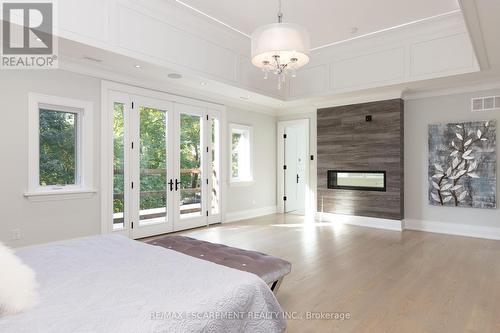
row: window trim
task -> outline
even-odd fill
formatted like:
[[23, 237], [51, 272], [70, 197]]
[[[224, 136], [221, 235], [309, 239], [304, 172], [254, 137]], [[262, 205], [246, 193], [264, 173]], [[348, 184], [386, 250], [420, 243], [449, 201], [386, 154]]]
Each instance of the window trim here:
[[[254, 182], [254, 169], [253, 171], [254, 163], [254, 156], [253, 127], [251, 126], [240, 124], [230, 123], [228, 127], [229, 131], [228, 139], [229, 163], [229, 169], [228, 167], [229, 175], [229, 182], [230, 186], [241, 186], [252, 185]], [[249, 152], [250, 166], [249, 170], [250, 174], [248, 179], [233, 178], [232, 173], [232, 138], [233, 130], [248, 131], [249, 135]]]
[[[92, 134], [93, 104], [92, 102], [30, 92], [28, 95], [28, 131], [29, 139], [28, 174], [28, 190], [24, 193], [25, 197], [32, 198], [38, 200], [52, 200], [54, 196], [61, 199], [72, 198], [80, 198], [87, 197], [96, 192], [93, 188], [93, 174], [92, 170], [93, 162], [93, 138]], [[39, 137], [40, 133], [39, 128], [39, 123], [40, 109], [44, 108], [64, 112], [77, 113], [76, 139], [77, 143], [76, 173], [77, 184], [73, 185], [57, 186], [41, 186], [39, 183], [40, 178], [39, 171]]]

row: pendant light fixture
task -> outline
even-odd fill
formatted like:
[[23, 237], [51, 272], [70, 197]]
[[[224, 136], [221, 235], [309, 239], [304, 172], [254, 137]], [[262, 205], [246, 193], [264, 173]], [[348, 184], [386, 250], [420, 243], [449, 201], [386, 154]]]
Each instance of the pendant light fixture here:
[[290, 23], [283, 23], [283, 17], [281, 0], [279, 0], [278, 19], [278, 23], [270, 24], [259, 27], [253, 33], [251, 37], [252, 62], [256, 67], [261, 68], [264, 73], [264, 79], [268, 79], [269, 73], [275, 74], [278, 79], [278, 89], [281, 89], [288, 75], [292, 77], [296, 77], [296, 70], [305, 65], [309, 62], [310, 46], [309, 36], [306, 29], [296, 24]]

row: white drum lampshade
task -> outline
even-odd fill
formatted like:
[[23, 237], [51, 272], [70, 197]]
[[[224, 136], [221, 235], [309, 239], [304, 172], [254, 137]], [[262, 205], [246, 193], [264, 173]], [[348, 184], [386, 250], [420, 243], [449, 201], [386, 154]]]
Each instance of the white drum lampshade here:
[[251, 40], [252, 62], [256, 67], [263, 68], [267, 68], [275, 65], [276, 59], [279, 59], [279, 64], [287, 64], [289, 69], [297, 69], [305, 65], [309, 62], [310, 46], [310, 40], [307, 31], [302, 27], [298, 25], [290, 23], [276, 23], [262, 26], [257, 29], [253, 32]]

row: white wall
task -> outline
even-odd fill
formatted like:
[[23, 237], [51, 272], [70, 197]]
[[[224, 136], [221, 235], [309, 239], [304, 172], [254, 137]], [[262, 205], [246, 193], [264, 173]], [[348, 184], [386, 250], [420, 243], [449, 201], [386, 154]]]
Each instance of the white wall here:
[[227, 107], [227, 122], [241, 124], [253, 127], [253, 154], [254, 158], [253, 167], [254, 182], [248, 185], [228, 185], [226, 206], [229, 220], [231, 217], [231, 213], [248, 210], [261, 209], [269, 209], [276, 206], [276, 119], [274, 116]]
[[[94, 107], [94, 116], [93, 133], [94, 138], [93, 157], [94, 189], [100, 189], [100, 130], [101, 83], [100, 79], [60, 70], [40, 71], [33, 70], [19, 71], [2, 71], [0, 78], [0, 229], [0, 241], [16, 247], [65, 239], [101, 233], [100, 211], [101, 207], [99, 191], [89, 199], [78, 199], [37, 202], [31, 201], [23, 196], [27, 189], [28, 171], [28, 92], [34, 92], [91, 101]], [[229, 213], [276, 207], [276, 117], [245, 110], [235, 109], [229, 107], [227, 111], [227, 121], [254, 126], [254, 185], [243, 187], [229, 187], [226, 197], [226, 208]], [[12, 229], [21, 229], [21, 240], [11, 240]]]
[[[416, 223], [410, 220], [437, 222], [442, 222], [460, 225], [468, 225], [476, 227], [489, 227], [500, 228], [500, 209], [479, 209], [432, 206], [428, 204], [427, 193], [428, 183], [427, 179], [428, 151], [427, 142], [428, 124], [480, 120], [495, 120], [500, 124], [500, 111], [494, 111], [475, 113], [470, 112], [471, 97], [500, 95], [500, 89], [492, 91], [485, 91], [409, 100], [405, 101], [405, 217], [409, 222]], [[500, 164], [500, 155], [497, 151], [497, 171]], [[499, 193], [498, 188], [500, 180], [497, 184], [497, 203]], [[497, 143], [499, 133], [497, 131]]]
[[[20, 246], [100, 233], [100, 202], [98, 193], [87, 199], [57, 201], [33, 202], [24, 197], [28, 184], [28, 91], [84, 100], [93, 102], [94, 119], [93, 130], [94, 140], [93, 155], [94, 189], [99, 187], [100, 91], [100, 80], [57, 70], [46, 71], [40, 70], [3, 70], [0, 76], [0, 212], [0, 240], [14, 246]], [[21, 240], [11, 241], [11, 231], [17, 228], [21, 229]]]
[[[473, 236], [500, 239], [500, 209], [482, 209], [439, 207], [429, 205], [427, 197], [427, 126], [432, 123], [495, 119], [500, 123], [500, 111], [476, 113], [470, 112], [470, 98], [482, 96], [500, 95], [500, 89], [493, 90], [414, 99], [406, 99], [405, 104], [405, 195], [405, 220], [407, 228]], [[312, 107], [294, 111], [294, 115], [280, 115], [277, 121], [310, 118], [310, 154], [315, 155], [315, 161], [310, 163], [310, 176], [311, 188], [314, 195], [313, 204], [316, 205], [317, 172], [316, 167], [317, 141], [316, 126], [316, 108]], [[500, 167], [500, 153], [497, 151], [497, 162]], [[497, 188], [497, 198], [500, 193]], [[332, 105], [339, 104], [332, 101]], [[500, 179], [496, 186], [500, 186]]]

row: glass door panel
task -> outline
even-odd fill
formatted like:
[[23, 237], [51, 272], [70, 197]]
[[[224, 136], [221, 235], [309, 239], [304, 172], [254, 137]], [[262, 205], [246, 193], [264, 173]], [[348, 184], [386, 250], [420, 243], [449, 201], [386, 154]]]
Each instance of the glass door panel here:
[[140, 238], [217, 223], [221, 221], [221, 190], [222, 186], [221, 173], [221, 128], [219, 112], [202, 107], [143, 96], [114, 92], [110, 94], [110, 110], [109, 137], [112, 141], [113, 156], [112, 165], [109, 170], [112, 181], [108, 194], [110, 205], [109, 210], [113, 231], [135, 238]]
[[198, 115], [180, 114], [180, 140], [179, 144], [180, 150], [180, 197], [179, 206], [181, 218], [197, 217], [202, 216], [203, 199], [202, 190], [203, 179], [202, 164], [202, 156], [203, 152], [202, 143], [202, 117]]
[[131, 161], [131, 179], [132, 225], [132, 238], [141, 238], [173, 231], [173, 218], [172, 214], [173, 208], [173, 184], [172, 179], [173, 173], [172, 148], [175, 134], [173, 130], [173, 104], [167, 101], [139, 96], [133, 96], [131, 127], [132, 138], [130, 147], [133, 157]]
[[220, 213], [220, 194], [221, 190], [220, 165], [220, 128], [219, 119], [210, 116], [209, 126], [210, 144], [211, 142], [210, 157], [209, 169], [210, 175], [210, 192], [209, 197], [211, 204], [211, 215], [216, 215]]
[[124, 122], [125, 116], [124, 103], [113, 102], [113, 151], [114, 155], [113, 160], [113, 230], [120, 230], [125, 228], [125, 200], [127, 199], [125, 193], [125, 120]]
[[139, 225], [142, 226], [167, 222], [167, 193], [168, 189], [167, 168], [167, 132], [168, 124], [166, 111], [148, 107], [140, 106], [139, 109], [140, 135], [139, 160], [140, 171], [139, 175], [140, 179], [139, 184], [140, 188], [139, 197]]

